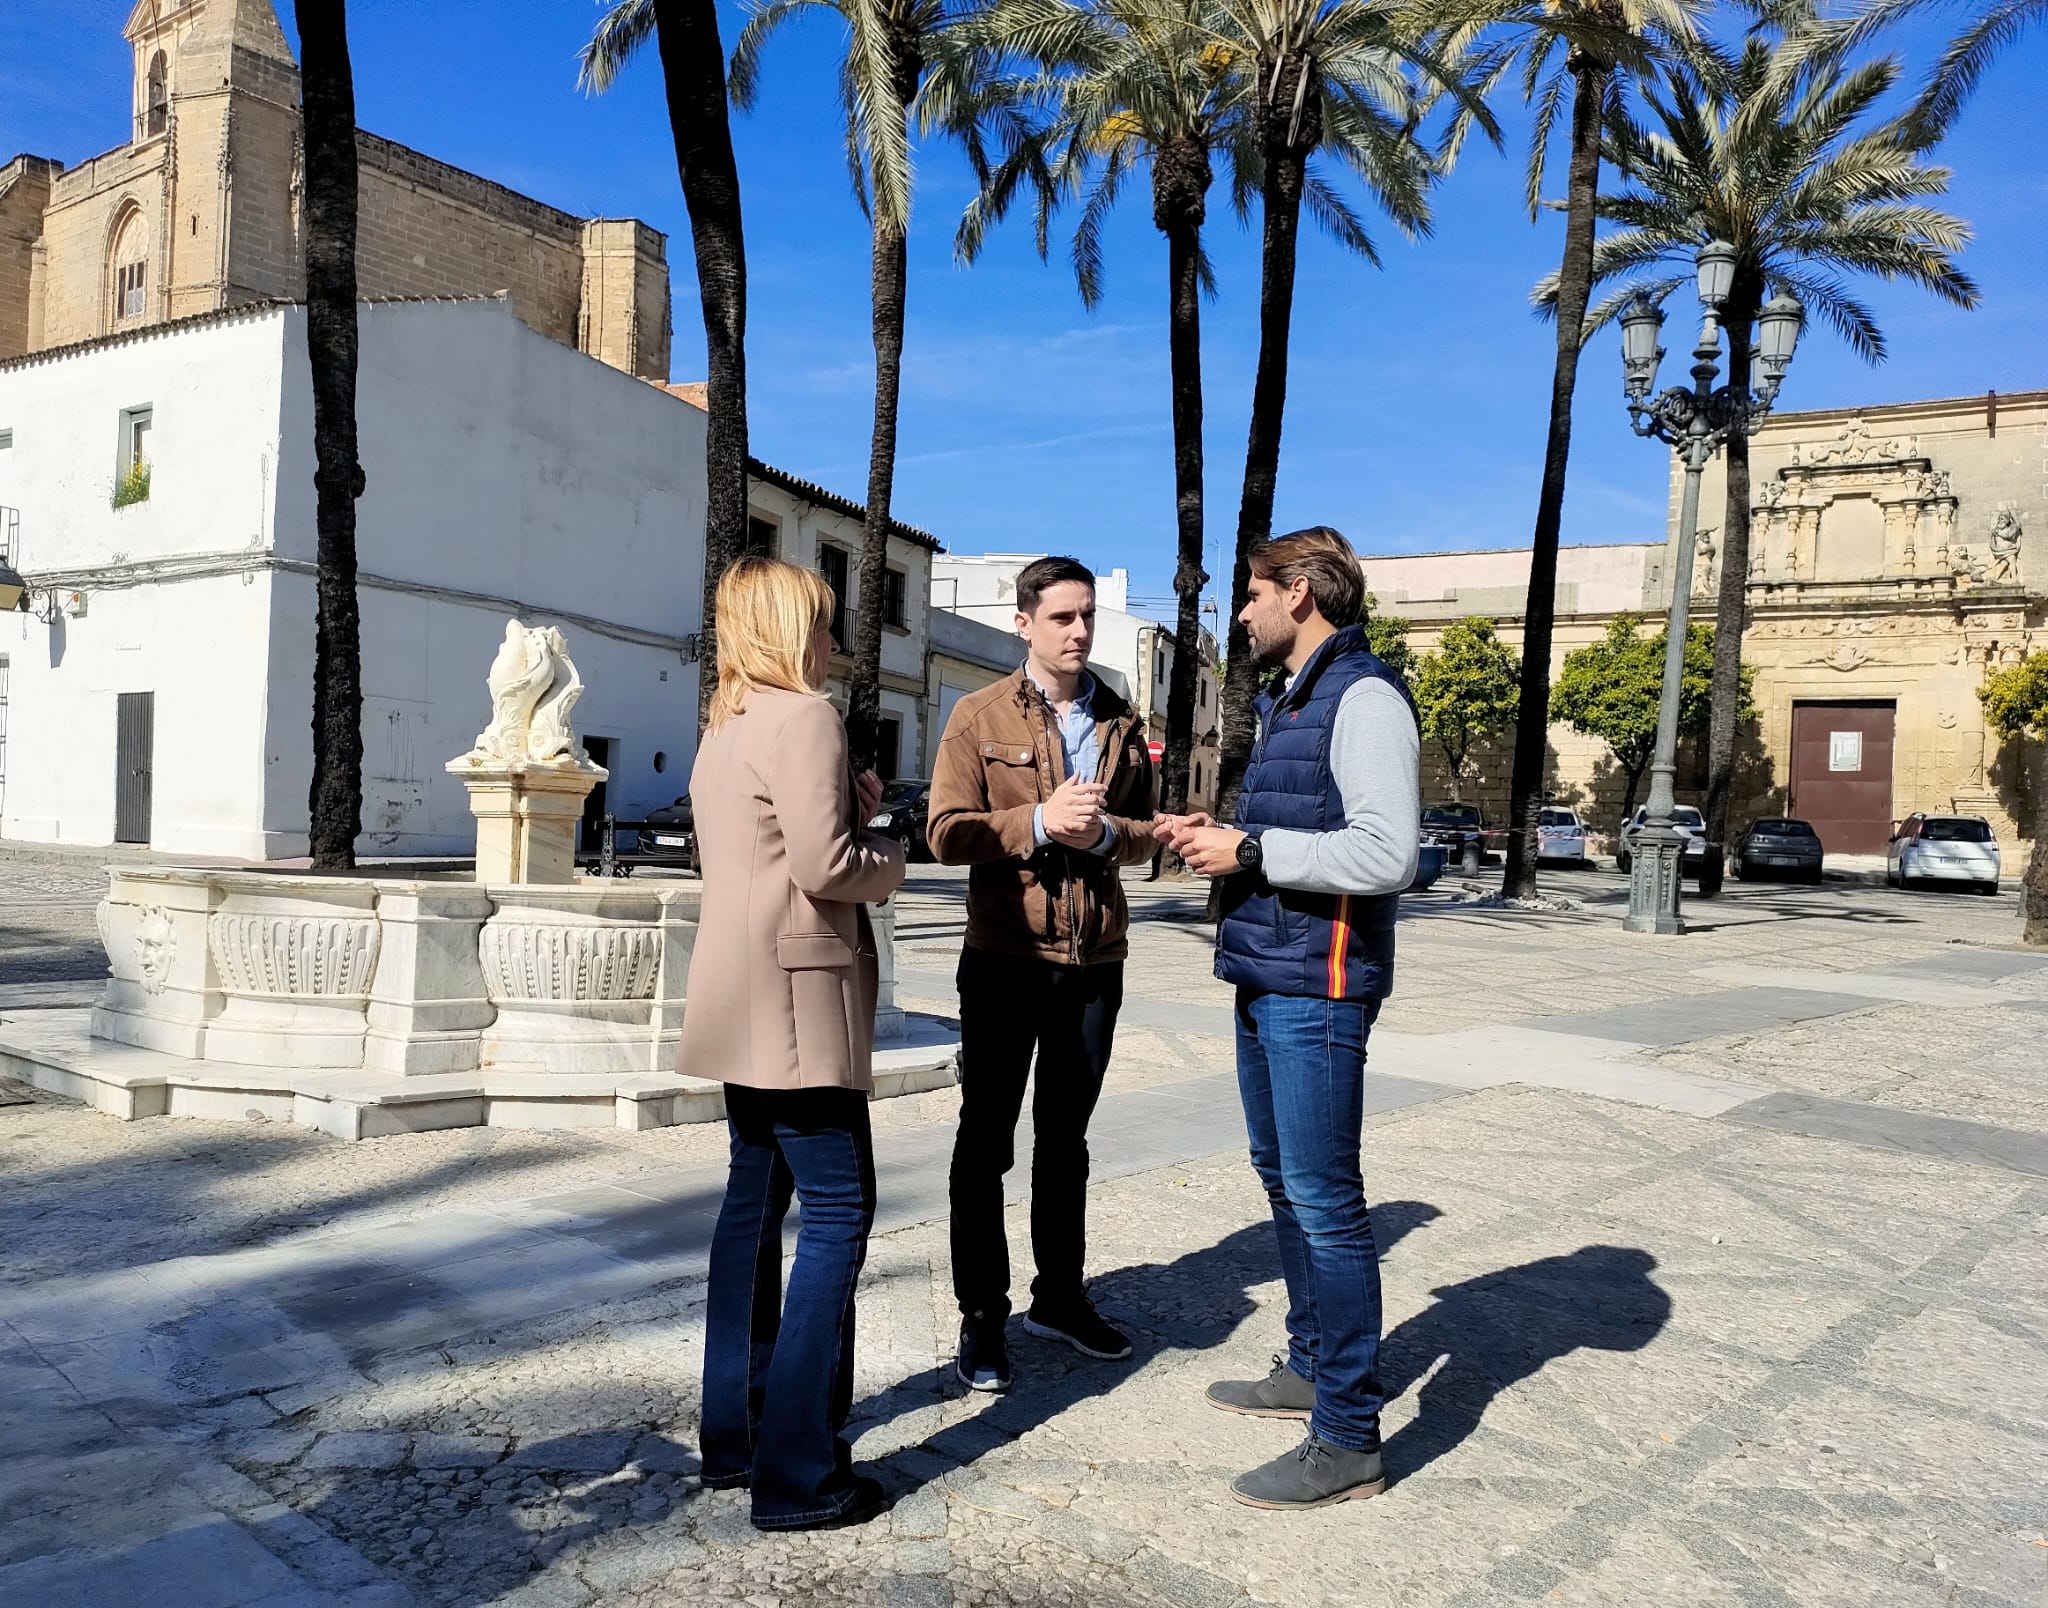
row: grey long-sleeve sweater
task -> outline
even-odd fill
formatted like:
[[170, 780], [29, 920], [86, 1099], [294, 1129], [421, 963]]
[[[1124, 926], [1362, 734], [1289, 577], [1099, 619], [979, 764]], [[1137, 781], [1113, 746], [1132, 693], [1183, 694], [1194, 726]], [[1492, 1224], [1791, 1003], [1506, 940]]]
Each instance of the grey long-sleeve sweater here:
[[1331, 737], [1330, 765], [1339, 790], [1346, 823], [1342, 830], [1324, 833], [1269, 828], [1261, 834], [1264, 873], [1275, 887], [1334, 894], [1374, 895], [1401, 891], [1413, 880], [1419, 856], [1419, 736], [1415, 719], [1398, 690], [1376, 676], [1350, 685], [1339, 702]]

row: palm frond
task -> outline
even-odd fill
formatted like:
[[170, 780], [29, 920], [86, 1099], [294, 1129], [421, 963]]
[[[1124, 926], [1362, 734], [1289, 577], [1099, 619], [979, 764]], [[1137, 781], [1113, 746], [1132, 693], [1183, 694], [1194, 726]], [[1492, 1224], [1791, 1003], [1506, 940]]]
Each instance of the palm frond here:
[[621, 0], [603, 14], [592, 36], [579, 53], [578, 84], [587, 93], [602, 94], [609, 90], [627, 61], [655, 34], [654, 0]]

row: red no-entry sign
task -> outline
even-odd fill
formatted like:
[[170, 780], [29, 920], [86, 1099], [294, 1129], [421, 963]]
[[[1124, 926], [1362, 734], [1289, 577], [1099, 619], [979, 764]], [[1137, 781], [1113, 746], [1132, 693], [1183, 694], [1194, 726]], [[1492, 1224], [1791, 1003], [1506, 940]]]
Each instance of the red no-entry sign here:
[[1153, 739], [1147, 745], [1151, 760], [1156, 764], [1163, 763], [1164, 751], [1164, 743]]

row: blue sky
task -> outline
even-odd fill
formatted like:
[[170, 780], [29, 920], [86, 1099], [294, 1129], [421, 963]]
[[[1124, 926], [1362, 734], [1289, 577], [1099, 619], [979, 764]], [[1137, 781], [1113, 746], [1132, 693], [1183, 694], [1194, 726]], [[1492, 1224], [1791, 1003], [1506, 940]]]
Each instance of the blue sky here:
[[[1106, 297], [1094, 314], [1082, 308], [1062, 252], [1040, 264], [1021, 219], [999, 230], [974, 268], [952, 262], [951, 231], [971, 188], [964, 162], [944, 147], [923, 153], [914, 226], [896, 510], [960, 550], [1071, 550], [1099, 567], [1129, 566], [1139, 597], [1166, 599], [1173, 551], [1163, 244], [1135, 187], [1108, 236]], [[1377, 228], [1386, 266], [1376, 271], [1304, 230], [1277, 526], [1334, 523], [1366, 551], [1525, 545], [1534, 512], [1552, 349], [1550, 330], [1528, 312], [1527, 288], [1556, 263], [1561, 220], [1528, 223], [1520, 208], [1522, 117], [1506, 107], [1508, 155], [1475, 144], [1436, 198], [1434, 236], [1414, 245]], [[603, 99], [574, 88], [574, 54], [600, 12], [575, 0], [352, 0], [351, 31], [361, 125], [580, 213], [642, 217], [668, 233], [675, 294], [675, 378], [701, 377], [701, 322], [657, 67], [651, 52]], [[864, 491], [872, 399], [867, 232], [845, 180], [833, 75], [841, 25], [823, 12], [785, 29], [767, 48], [761, 105], [735, 122], [750, 258], [750, 428], [757, 455], [852, 495]], [[1985, 293], [1980, 310], [1960, 313], [1905, 287], [1867, 287], [1891, 341], [1890, 361], [1872, 370], [1822, 329], [1805, 342], [1781, 400], [1787, 407], [1822, 407], [2048, 386], [2048, 113], [2027, 85], [2048, 82], [2048, 30], [2036, 30], [1995, 67], [1945, 154], [1957, 174], [1948, 203], [1977, 230], [1964, 261]], [[72, 163], [123, 141], [128, 117], [127, 0], [5, 0], [7, 49], [0, 57], [0, 160], [22, 148]], [[1257, 235], [1233, 219], [1219, 183], [1208, 228], [1221, 294], [1204, 311], [1209, 568], [1227, 588], [1257, 339]], [[1597, 337], [1581, 368], [1565, 534], [1569, 542], [1635, 541], [1661, 534], [1667, 454], [1628, 433], [1614, 335]], [[1898, 39], [1916, 73], [1940, 39], [1931, 26]], [[728, 48], [745, 13], [720, 6]]]

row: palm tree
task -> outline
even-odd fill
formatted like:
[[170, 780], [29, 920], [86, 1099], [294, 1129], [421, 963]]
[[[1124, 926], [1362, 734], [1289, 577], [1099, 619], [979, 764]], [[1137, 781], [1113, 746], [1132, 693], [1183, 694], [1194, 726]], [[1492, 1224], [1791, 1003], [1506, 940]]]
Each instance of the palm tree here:
[[358, 174], [353, 84], [343, 0], [304, 8], [299, 18], [304, 141], [307, 338], [314, 418], [317, 555], [317, 608], [313, 700], [313, 772], [309, 796], [309, 834], [313, 868], [322, 871], [353, 871], [362, 800], [361, 652], [355, 505], [366, 484], [358, 458], [356, 391], [358, 345], [356, 261]]
[[[1153, 221], [1167, 242], [1170, 382], [1178, 545], [1176, 642], [1199, 642], [1201, 590], [1205, 583], [1200, 302], [1214, 280], [1201, 240], [1216, 154], [1230, 161], [1235, 192], [1248, 194], [1253, 168], [1228, 53], [1218, 49], [1203, 0], [997, 0], [973, 36], [991, 55], [1037, 62], [1035, 77], [992, 81], [994, 93], [1010, 101], [1033, 100], [1047, 113], [1045, 125], [991, 170], [960, 226], [958, 250], [970, 260], [1029, 177], [1038, 195], [1037, 244], [1045, 252], [1052, 214], [1067, 198], [1084, 197], [1071, 249], [1083, 303], [1095, 307], [1102, 293], [1102, 224], [1134, 174], [1149, 168]], [[1187, 650], [1174, 656], [1162, 781], [1164, 808], [1182, 811], [1188, 799], [1199, 653]]]
[[703, 621], [699, 658], [700, 728], [715, 690], [716, 630], [714, 603], [718, 578], [745, 547], [748, 524], [748, 446], [745, 361], [746, 279], [740, 192], [728, 118], [724, 58], [713, 0], [620, 0], [604, 16], [580, 56], [579, 83], [592, 94], [606, 91], [629, 58], [652, 36], [657, 40], [679, 177], [691, 225], [706, 343], [708, 429]]
[[978, 172], [987, 171], [979, 124], [996, 109], [977, 100], [974, 83], [979, 53], [951, 46], [945, 37], [954, 19], [942, 0], [758, 0], [733, 50], [730, 78], [731, 102], [746, 111], [756, 102], [762, 46], [777, 27], [808, 8], [834, 11], [846, 25], [846, 51], [840, 62], [839, 89], [845, 120], [845, 154], [857, 202], [872, 225], [871, 296], [876, 385], [849, 712], [849, 734], [856, 767], [865, 769], [874, 759], [880, 726], [881, 651], [889, 534], [894, 527], [892, 507], [907, 285], [907, 237], [914, 185], [910, 130], [911, 112], [928, 86], [925, 124], [958, 128]]
[[1219, 813], [1229, 817], [1255, 736], [1252, 698], [1257, 672], [1240, 615], [1249, 596], [1250, 549], [1270, 536], [1283, 425], [1299, 224], [1302, 207], [1341, 245], [1379, 266], [1378, 250], [1362, 221], [1332, 181], [1319, 155], [1353, 171], [1398, 230], [1412, 239], [1429, 229], [1427, 191], [1439, 171], [1435, 156], [1415, 139], [1423, 108], [1409, 70], [1457, 98], [1494, 134], [1491, 116], [1424, 44], [1412, 21], [1414, 12], [1383, 0], [1220, 0], [1219, 47], [1237, 74], [1256, 150], [1262, 214], [1261, 331], [1233, 569], [1231, 618], [1222, 703]]
[[[1749, 376], [1753, 326], [1773, 286], [1790, 290], [1871, 362], [1883, 361], [1887, 343], [1871, 312], [1847, 288], [1848, 274], [1908, 280], [1960, 308], [1974, 307], [1978, 289], [1953, 260], [1971, 236], [1966, 223], [1923, 202], [1945, 191], [1950, 171], [1926, 160], [1960, 103], [1935, 116], [1925, 101], [1905, 113], [1872, 119], [1902, 73], [1895, 56], [1853, 65], [1795, 32], [1773, 40], [1754, 34], [1732, 60], [1708, 57], [1666, 69], [1661, 85], [1645, 91], [1650, 127], [1618, 115], [1610, 120], [1608, 155], [1631, 175], [1627, 189], [1601, 202], [1600, 214], [1624, 227], [1600, 241], [1592, 261], [1595, 281], [1626, 280], [1592, 315], [1597, 328], [1640, 291], [1658, 299], [1691, 276], [1696, 250], [1708, 239], [1725, 240], [1739, 253], [1732, 288], [1721, 322], [1729, 337], [1729, 376]], [[1709, 839], [1725, 844], [1741, 697], [1739, 679], [1750, 561], [1749, 441], [1739, 430], [1728, 441], [1706, 814]]]
[[[1506, 895], [1525, 898], [1536, 891], [1539, 810], [1547, 761], [1548, 711], [1558, 549], [1570, 447], [1571, 411], [1591, 285], [1603, 115], [1617, 107], [1626, 88], [1666, 52], [1691, 45], [1699, 0], [1478, 0], [1448, 20], [1445, 53], [1473, 53], [1480, 82], [1489, 92], [1519, 68], [1521, 92], [1535, 109], [1526, 170], [1525, 203], [1532, 221], [1542, 209], [1542, 184], [1558, 119], [1569, 107], [1564, 239], [1559, 274], [1553, 376], [1526, 605], [1504, 881]], [[1463, 117], [1453, 124], [1453, 152]]]

